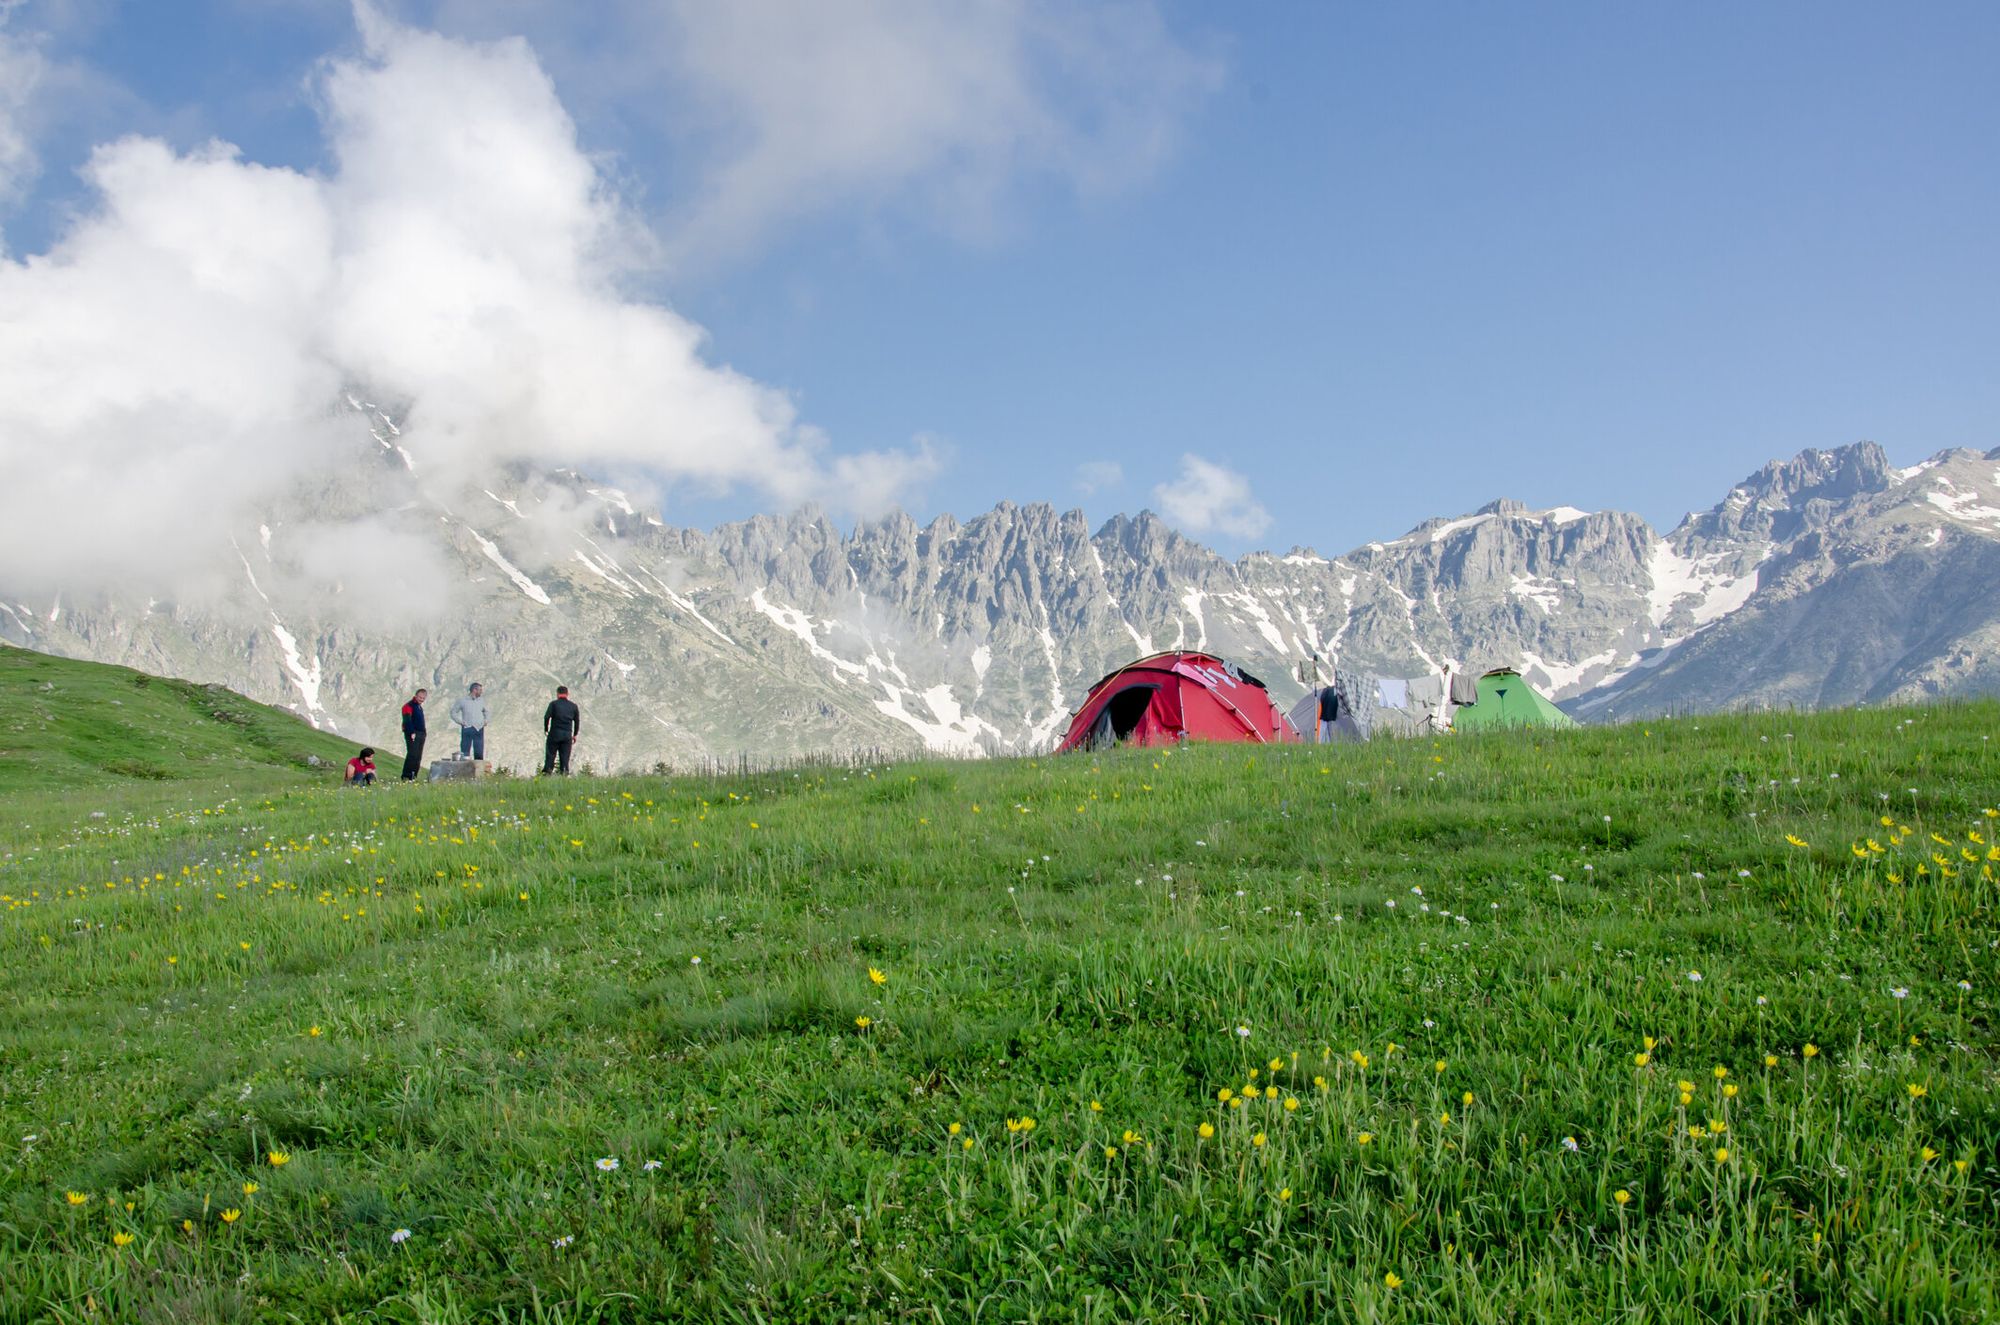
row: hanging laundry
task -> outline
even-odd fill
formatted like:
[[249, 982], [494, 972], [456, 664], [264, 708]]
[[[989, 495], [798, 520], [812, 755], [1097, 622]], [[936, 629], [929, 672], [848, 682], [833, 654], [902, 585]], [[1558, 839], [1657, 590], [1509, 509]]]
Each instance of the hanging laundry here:
[[1470, 672], [1453, 672], [1450, 681], [1450, 698], [1453, 705], [1468, 706], [1478, 703], [1477, 677]]
[[1439, 676], [1427, 676], [1412, 679], [1407, 682], [1408, 701], [1412, 707], [1442, 708], [1445, 697], [1444, 680]]
[[1406, 680], [1393, 678], [1378, 678], [1378, 699], [1380, 707], [1394, 709], [1404, 709], [1408, 708], [1409, 692], [1409, 684]]

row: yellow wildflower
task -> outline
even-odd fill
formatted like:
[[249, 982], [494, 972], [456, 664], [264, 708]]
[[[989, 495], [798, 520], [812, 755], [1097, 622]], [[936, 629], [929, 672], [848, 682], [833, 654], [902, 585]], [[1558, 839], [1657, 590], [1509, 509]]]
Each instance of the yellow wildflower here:
[[1717, 1163], [1725, 1163], [1729, 1160], [1730, 1152], [1725, 1146], [1715, 1149], [1714, 1156]]
[[1393, 1272], [1390, 1272], [1385, 1275], [1384, 1281], [1385, 1285], [1388, 1289], [1393, 1290], [1400, 1288], [1404, 1282], [1400, 1277]]
[[1264, 1132], [1260, 1131], [1253, 1135], [1251, 1142], [1254, 1147], [1263, 1147], [1267, 1142], [1267, 1137]]
[[1203, 1122], [1198, 1129], [1198, 1135], [1204, 1140], [1212, 1138], [1215, 1134], [1215, 1128], [1211, 1123]]
[[1921, 1083], [1911, 1083], [1906, 1086], [1906, 1091], [1912, 1100], [1924, 1097], [1927, 1093], [1927, 1086]]
[[245, 1196], [253, 1195], [260, 1190], [259, 1184], [253, 1181], [246, 1181], [242, 1186], [242, 1191]]
[[1622, 1206], [1628, 1205], [1632, 1198], [1630, 1192], [1625, 1189], [1619, 1189], [1614, 1193], [1613, 1198], [1617, 1205]]
[[872, 1018], [865, 1015], [860, 1015], [855, 1018], [855, 1024], [858, 1028], [866, 1030], [872, 1024]]
[[1820, 1052], [1818, 1048], [1815, 1044], [1808, 1042], [1801, 1051], [1804, 1058], [1809, 1059], [1817, 1056]]
[[887, 978], [884, 972], [877, 968], [870, 966], [867, 971], [868, 977], [872, 983], [879, 986], [886, 983]]
[[229, 1208], [220, 1212], [220, 1219], [226, 1224], [233, 1224], [241, 1218], [241, 1210], [234, 1208]]
[[1650, 1061], [1650, 1055], [1645, 1052], [1641, 1052], [1634, 1055], [1634, 1062], [1636, 1066], [1642, 1067], [1647, 1066]]
[[1356, 1139], [1359, 1146], [1366, 1146], [1372, 1143], [1374, 1137], [1374, 1133], [1365, 1131], [1358, 1134]]
[[1288, 1112], [1294, 1112], [1300, 1108], [1300, 1101], [1293, 1097], [1287, 1097], [1283, 1102], [1283, 1108]]
[[134, 1234], [124, 1231], [117, 1231], [112, 1236], [112, 1240], [115, 1246], [122, 1248], [134, 1241]]
[[65, 1191], [66, 1202], [71, 1206], [79, 1206], [87, 1204], [91, 1199], [88, 1194], [74, 1191]]

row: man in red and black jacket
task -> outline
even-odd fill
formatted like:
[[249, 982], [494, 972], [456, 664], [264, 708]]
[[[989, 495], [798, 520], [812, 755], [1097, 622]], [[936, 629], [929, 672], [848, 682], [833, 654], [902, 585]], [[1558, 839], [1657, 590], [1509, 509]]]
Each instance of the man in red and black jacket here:
[[402, 728], [406, 749], [401, 777], [403, 781], [414, 782], [418, 779], [426, 736], [426, 727], [423, 703], [428, 693], [427, 689], [418, 689], [411, 700], [402, 707]]

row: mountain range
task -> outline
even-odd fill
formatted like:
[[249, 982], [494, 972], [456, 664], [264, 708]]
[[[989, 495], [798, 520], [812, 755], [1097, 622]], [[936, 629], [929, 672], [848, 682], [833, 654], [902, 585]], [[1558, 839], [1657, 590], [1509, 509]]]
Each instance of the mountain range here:
[[[1089, 528], [1081, 512], [1006, 503], [965, 522], [946, 515], [921, 525], [900, 512], [844, 531], [811, 508], [698, 531], [665, 525], [614, 488], [573, 472], [520, 469], [439, 491], [382, 408], [354, 398], [351, 411], [369, 426], [333, 477], [297, 492], [236, 533], [205, 583], [176, 600], [79, 588], [32, 598], [0, 577], [0, 639], [34, 649], [214, 682], [295, 710], [319, 727], [395, 749], [398, 705], [419, 684], [432, 689], [433, 752], [446, 742], [448, 701], [479, 679], [494, 711], [488, 756], [519, 769], [540, 755], [539, 714], [556, 683], [567, 683], [587, 715], [578, 757], [599, 770], [867, 750], [1013, 754], [1051, 749], [1091, 681], [1127, 659], [1162, 648], [1196, 646], [1235, 660], [1289, 702], [1297, 663], [1310, 652], [1383, 677], [1512, 665], [1583, 721], [1747, 707], [1816, 707], [2000, 691], [2000, 451], [1951, 450], [1900, 470], [1869, 441], [1770, 463], [1664, 535], [1632, 513], [1494, 503], [1329, 557], [1304, 548], [1227, 560], [1145, 511]], [[394, 567], [322, 555], [327, 528], [365, 527], [422, 566], [432, 607], [415, 613], [382, 590]]]

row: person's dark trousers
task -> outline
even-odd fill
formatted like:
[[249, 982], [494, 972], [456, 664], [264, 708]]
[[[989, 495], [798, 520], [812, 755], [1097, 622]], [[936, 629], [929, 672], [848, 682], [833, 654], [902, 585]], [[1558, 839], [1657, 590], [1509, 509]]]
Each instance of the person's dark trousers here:
[[421, 765], [426, 736], [422, 733], [406, 735], [406, 752], [401, 778], [405, 781], [413, 781], [417, 780]]
[[561, 774], [567, 775], [570, 770], [570, 759], [574, 741], [574, 737], [560, 738], [549, 737], [546, 743], [544, 765], [541, 771], [546, 774], [557, 768]]
[[483, 729], [461, 728], [460, 758], [484, 759]]

